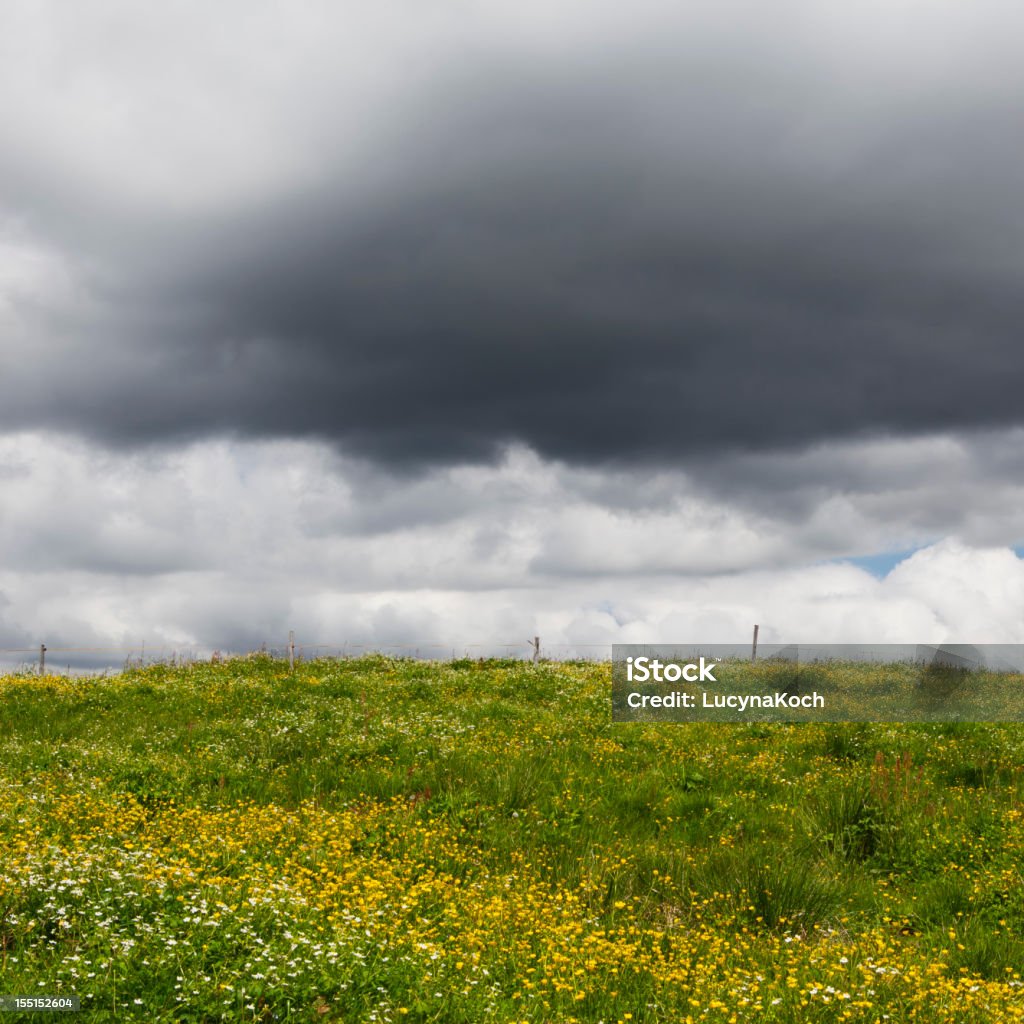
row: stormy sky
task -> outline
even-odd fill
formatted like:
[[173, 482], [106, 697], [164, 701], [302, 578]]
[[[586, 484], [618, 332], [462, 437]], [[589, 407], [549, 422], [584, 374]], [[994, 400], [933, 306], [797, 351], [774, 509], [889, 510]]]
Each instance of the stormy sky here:
[[492, 647], [539, 633], [566, 651], [613, 641], [743, 640], [757, 620], [767, 641], [1024, 641], [1024, 346], [1024, 71], [1018, 58], [1024, 11], [1012, 3], [664, 3], [218, 4], [12, 2], [0, 11], [0, 646], [139, 644], [242, 650], [296, 631], [304, 641]]

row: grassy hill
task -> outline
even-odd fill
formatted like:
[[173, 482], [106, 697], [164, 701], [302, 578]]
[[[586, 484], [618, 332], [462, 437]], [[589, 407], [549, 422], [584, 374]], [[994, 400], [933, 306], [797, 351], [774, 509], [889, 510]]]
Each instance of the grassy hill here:
[[75, 993], [90, 1020], [201, 1021], [744, 1021], [985, 1022], [1024, 1019], [1024, 725], [611, 724], [608, 664], [426, 663], [378, 658], [285, 665], [264, 657], [184, 667], [155, 666], [100, 680], [0, 678], [0, 994]]

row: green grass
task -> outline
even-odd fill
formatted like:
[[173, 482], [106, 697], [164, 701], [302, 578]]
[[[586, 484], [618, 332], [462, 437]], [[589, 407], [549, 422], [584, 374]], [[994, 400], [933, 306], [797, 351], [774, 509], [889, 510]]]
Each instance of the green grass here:
[[[1024, 726], [952, 724], [612, 724], [610, 665], [463, 660], [441, 665], [376, 657], [286, 665], [266, 658], [134, 670], [108, 680], [5, 677], [0, 685], [0, 994], [78, 993], [90, 1020], [203, 1021], [888, 1021], [948, 1022], [1024, 1019], [1020, 969], [1024, 928]], [[878, 686], [898, 668], [843, 670], [842, 688]]]

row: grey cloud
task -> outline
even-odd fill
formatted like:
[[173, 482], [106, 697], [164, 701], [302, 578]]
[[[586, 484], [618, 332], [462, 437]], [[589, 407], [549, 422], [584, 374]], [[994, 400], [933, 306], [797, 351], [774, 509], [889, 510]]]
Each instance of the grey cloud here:
[[[784, 30], [755, 47], [752, 35], [704, 27], [690, 41], [635, 32], [597, 58], [584, 35], [562, 62], [515, 54], [438, 64], [437, 82], [378, 114], [386, 124], [353, 166], [332, 136], [329, 101], [318, 96], [309, 113], [325, 126], [321, 183], [212, 211], [186, 207], [176, 223], [156, 206], [111, 207], [111, 230], [69, 182], [50, 181], [62, 218], [47, 220], [22, 189], [20, 200], [59, 244], [66, 203], [82, 214], [67, 229], [68, 260], [81, 265], [91, 303], [55, 328], [50, 316], [39, 345], [15, 364], [0, 423], [78, 431], [118, 446], [170, 442], [207, 435], [310, 437], [397, 468], [494, 459], [508, 443], [525, 443], [543, 456], [581, 464], [684, 464], [733, 450], [762, 452], [836, 439], [992, 428], [1020, 423], [1023, 222], [1015, 170], [1024, 160], [1019, 101], [1024, 77], [997, 52], [979, 84], [982, 56], [966, 45], [960, 61], [928, 68], [923, 91], [909, 53], [903, 79], [896, 64], [804, 51], [807, 31], [792, 4]], [[979, 22], [982, 32], [998, 29], [993, 6]]]
[[20, 627], [16, 622], [10, 620], [10, 616], [13, 610], [13, 601], [0, 589], [0, 648], [15, 649], [28, 647], [31, 642], [28, 632]]

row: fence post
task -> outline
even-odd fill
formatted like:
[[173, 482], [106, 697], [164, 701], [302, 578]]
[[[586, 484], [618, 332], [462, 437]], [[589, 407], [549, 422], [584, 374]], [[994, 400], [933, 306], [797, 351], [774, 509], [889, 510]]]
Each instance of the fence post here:
[[40, 643], [39, 675], [45, 675], [45, 654], [47, 649], [44, 643]]
[[540, 640], [539, 636], [535, 636], [531, 645], [533, 648], [533, 652], [532, 661], [534, 665], [538, 664], [540, 651]]
[[756, 661], [757, 647], [759, 624], [754, 624], [753, 631], [752, 653], [751, 660], [752, 662]]
[[290, 671], [294, 671], [294, 653], [295, 649], [294, 636], [294, 631], [289, 631], [289, 667]]

